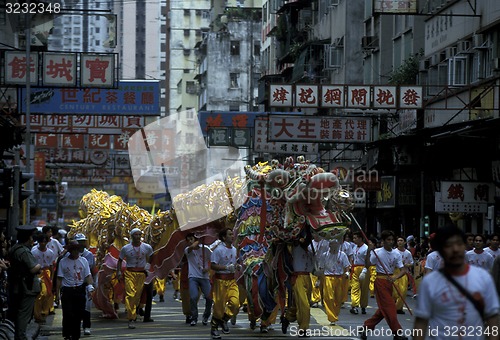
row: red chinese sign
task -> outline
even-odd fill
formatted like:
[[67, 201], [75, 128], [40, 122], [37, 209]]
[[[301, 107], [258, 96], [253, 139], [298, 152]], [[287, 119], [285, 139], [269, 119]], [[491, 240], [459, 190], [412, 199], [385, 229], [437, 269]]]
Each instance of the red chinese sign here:
[[369, 118], [353, 117], [328, 117], [298, 116], [269, 115], [269, 141], [276, 141], [332, 142], [348, 142], [353, 143], [358, 142], [362, 143], [371, 142], [371, 122]]
[[441, 184], [441, 202], [445, 203], [449, 202], [468, 203], [493, 203], [494, 199], [494, 185], [491, 183], [478, 182], [444, 181]]
[[270, 87], [270, 107], [309, 107], [342, 108], [377, 109], [383, 108], [388, 109], [417, 109], [423, 107], [423, 91], [421, 86], [402, 86], [362, 85], [358, 86], [346, 85], [336, 85], [332, 84], [328, 85], [296, 85], [272, 84]]
[[280, 142], [270, 142], [266, 139], [268, 139], [268, 118], [255, 118], [254, 141], [254, 151], [259, 152], [264, 152], [294, 154], [315, 154], [318, 152], [317, 143], [310, 143], [294, 142], [290, 143]]
[[[5, 51], [5, 56], [4, 64], [5, 76], [5, 84], [13, 84], [22, 85], [26, 84], [28, 62], [27, 64], [26, 52]], [[30, 83], [36, 85], [38, 81], [38, 53], [30, 53]]]
[[[31, 132], [62, 134], [66, 133], [79, 134], [111, 134], [117, 135], [127, 130], [135, 130], [146, 125], [144, 117], [138, 116], [119, 116], [115, 115], [103, 116], [79, 115], [30, 115]], [[26, 125], [26, 116], [21, 116], [23, 125]]]
[[[32, 52], [30, 55], [30, 84], [38, 86], [87, 87], [115, 88], [117, 83], [116, 74], [116, 66], [117, 54], [64, 53], [42, 52]], [[23, 85], [26, 83], [28, 64], [25, 51], [8, 51], [3, 52], [4, 57], [3, 60], [4, 77], [0, 79], [0, 85], [4, 84], [11, 85]], [[81, 77], [77, 77], [80, 70]], [[40, 58], [43, 62], [39, 63]]]
[[76, 86], [77, 80], [76, 74], [77, 64], [77, 58], [76, 54], [45, 53], [43, 54], [43, 85], [70, 86]]

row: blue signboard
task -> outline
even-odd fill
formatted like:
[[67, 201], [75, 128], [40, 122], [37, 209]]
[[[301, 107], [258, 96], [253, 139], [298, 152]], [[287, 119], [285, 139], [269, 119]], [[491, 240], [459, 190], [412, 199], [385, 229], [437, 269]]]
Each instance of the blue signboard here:
[[[66, 114], [119, 115], [135, 115], [139, 116], [152, 115], [160, 115], [160, 83], [156, 81], [136, 80], [132, 81], [124, 80], [120, 80], [118, 89], [86, 88], [31, 88], [30, 112], [34, 114]], [[26, 89], [22, 88], [20, 91], [21, 100], [20, 101], [21, 112], [25, 114], [26, 108]]]

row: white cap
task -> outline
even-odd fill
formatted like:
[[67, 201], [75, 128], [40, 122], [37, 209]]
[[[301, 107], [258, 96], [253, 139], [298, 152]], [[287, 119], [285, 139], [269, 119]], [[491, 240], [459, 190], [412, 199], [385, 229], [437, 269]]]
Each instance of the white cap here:
[[59, 229], [58, 232], [59, 234], [63, 235], [63, 236], [67, 234], [67, 231], [63, 229]]
[[79, 233], [75, 235], [74, 239], [77, 241], [86, 241], [87, 239], [85, 235], [81, 233]]
[[138, 232], [142, 234], [142, 231], [138, 228], [133, 228], [130, 232], [130, 234], [131, 236], [136, 233]]

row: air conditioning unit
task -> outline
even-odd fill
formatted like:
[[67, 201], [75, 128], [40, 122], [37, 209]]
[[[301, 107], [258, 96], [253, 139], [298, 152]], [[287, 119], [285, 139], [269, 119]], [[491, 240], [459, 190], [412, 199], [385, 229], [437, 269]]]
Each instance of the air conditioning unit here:
[[419, 71], [425, 71], [429, 69], [431, 65], [431, 61], [428, 57], [427, 59], [424, 59], [420, 60], [419, 65]]
[[375, 36], [363, 36], [362, 39], [362, 44], [361, 44], [363, 49], [374, 49], [378, 48], [378, 38]]
[[484, 35], [482, 34], [474, 34], [472, 38], [473, 38], [472, 41], [473, 48], [479, 48], [483, 47], [484, 41]]
[[448, 59], [453, 58], [457, 53], [457, 48], [455, 47], [447, 47], [445, 50], [445, 58]]
[[339, 4], [340, 0], [331, 0], [330, 6], [332, 7], [340, 5]]
[[430, 59], [431, 60], [431, 64], [432, 66], [435, 65], [439, 64], [441, 62], [440, 57], [440, 53], [435, 53], [437, 54], [432, 55]]
[[471, 43], [468, 41], [459, 41], [457, 45], [457, 53], [468, 53], [471, 47]]

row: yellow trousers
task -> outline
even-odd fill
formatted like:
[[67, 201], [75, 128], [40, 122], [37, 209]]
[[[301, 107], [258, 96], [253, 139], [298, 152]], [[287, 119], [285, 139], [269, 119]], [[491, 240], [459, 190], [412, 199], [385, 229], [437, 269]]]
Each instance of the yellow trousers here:
[[[402, 299], [406, 299], [408, 288], [408, 277], [409, 276], [405, 275], [400, 278], [394, 282], [393, 293], [392, 295], [396, 303], [396, 309], [398, 310], [403, 310], [404, 300]], [[395, 269], [395, 274], [399, 273], [399, 269]]]
[[343, 301], [344, 293], [345, 282], [346, 280], [344, 276], [325, 276], [323, 283], [323, 302], [328, 319], [330, 322], [334, 322], [338, 321], [338, 317], [340, 312], [341, 305]]
[[348, 278], [344, 276], [343, 280], [343, 288], [342, 286], [343, 292], [343, 297], [342, 302], [347, 302], [348, 298], [349, 290], [351, 282], [350, 278]]
[[154, 282], [154, 288], [156, 291], [158, 295], [164, 295], [165, 291], [165, 279], [162, 279], [156, 278]]
[[369, 285], [370, 281], [369, 272], [367, 272], [363, 281], [360, 280], [359, 277], [364, 267], [365, 266], [354, 266], [353, 270], [351, 282], [351, 307], [357, 307], [366, 308], [368, 304], [369, 289]]
[[309, 275], [300, 274], [295, 277], [295, 281], [292, 285], [293, 302], [293, 306], [289, 306], [287, 310], [286, 317], [288, 321], [292, 322], [296, 320], [299, 326], [299, 329], [304, 330], [309, 329], [310, 321], [310, 300], [312, 288], [311, 280]]
[[212, 289], [214, 302], [213, 307], [213, 318], [217, 320], [221, 320], [226, 321], [230, 319], [233, 315], [237, 315], [239, 310], [240, 305], [238, 285], [234, 279], [219, 279], [215, 278]]
[[311, 274], [312, 291], [311, 294], [311, 304], [318, 303], [321, 301], [321, 290], [319, 284], [317, 287], [315, 283], [319, 281], [319, 278], [316, 276]]
[[373, 296], [375, 295], [374, 282], [375, 284], [376, 274], [376, 266], [370, 266], [369, 268], [370, 278], [369, 285], [370, 295]]
[[51, 280], [51, 269], [43, 269], [39, 276], [41, 283], [41, 291], [37, 297], [35, 303], [33, 312], [35, 320], [39, 321], [40, 320], [44, 320], [45, 318], [54, 307], [53, 305], [54, 301], [54, 295], [52, 292], [52, 287], [47, 287], [46, 280]]
[[142, 292], [146, 276], [144, 272], [135, 272], [126, 270], [124, 273], [125, 293], [125, 306], [127, 313], [128, 320], [136, 320], [136, 310], [139, 305]]

